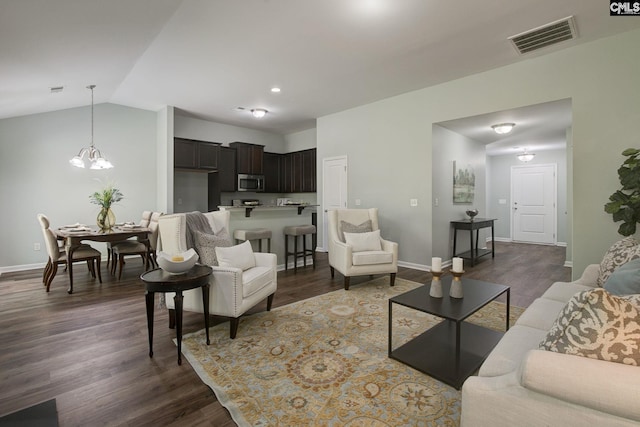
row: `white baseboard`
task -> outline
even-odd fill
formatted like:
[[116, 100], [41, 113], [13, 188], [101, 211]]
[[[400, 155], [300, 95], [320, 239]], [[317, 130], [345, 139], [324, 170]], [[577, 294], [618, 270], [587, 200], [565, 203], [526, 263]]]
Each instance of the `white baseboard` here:
[[0, 267], [0, 274], [5, 273], [24, 271], [42, 268], [46, 267], [46, 263], [37, 263], [35, 264], [29, 264], [10, 266], [4, 267]]
[[423, 271], [430, 271], [430, 267], [428, 265], [422, 264], [412, 263], [408, 262], [398, 261], [398, 266]]
[[568, 260], [566, 260], [563, 266], [566, 267], [572, 268], [573, 266], [573, 262]]

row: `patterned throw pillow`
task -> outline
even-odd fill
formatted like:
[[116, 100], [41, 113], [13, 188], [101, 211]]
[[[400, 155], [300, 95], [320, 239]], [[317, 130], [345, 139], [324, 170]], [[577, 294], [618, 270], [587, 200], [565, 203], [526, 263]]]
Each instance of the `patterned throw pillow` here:
[[600, 271], [597, 280], [597, 285], [602, 287], [614, 270], [620, 266], [635, 258], [640, 258], [640, 246], [638, 241], [633, 236], [629, 236], [613, 244], [606, 253], [600, 265]]
[[340, 223], [340, 231], [341, 229], [340, 235], [342, 239], [342, 242], [345, 242], [345, 238], [344, 233], [356, 233], [373, 232], [372, 224], [372, 220], [368, 220], [358, 225], [352, 224], [348, 222], [341, 220]]
[[215, 247], [229, 247], [233, 245], [231, 238], [226, 228], [222, 228], [217, 234], [211, 234], [196, 230], [195, 233], [195, 249], [198, 253], [200, 257], [200, 263], [205, 265], [214, 266], [218, 265], [215, 249]]
[[597, 288], [578, 293], [570, 300], [560, 313], [544, 340], [540, 344], [540, 348], [551, 351], [636, 366], [640, 366], [640, 295], [620, 297], [609, 294], [605, 289]]

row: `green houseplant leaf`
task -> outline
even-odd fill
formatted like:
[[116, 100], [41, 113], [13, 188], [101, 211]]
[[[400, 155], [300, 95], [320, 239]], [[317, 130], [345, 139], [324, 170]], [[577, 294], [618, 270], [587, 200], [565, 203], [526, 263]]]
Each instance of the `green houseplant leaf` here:
[[604, 208], [605, 212], [611, 214], [614, 222], [618, 222], [622, 221], [618, 229], [618, 233], [624, 236], [629, 236], [635, 234], [636, 230], [636, 224], [640, 222], [640, 158], [640, 149], [630, 148], [623, 151], [622, 155], [627, 157], [618, 170], [619, 180], [622, 188], [618, 190], [609, 197], [609, 202], [605, 204]]

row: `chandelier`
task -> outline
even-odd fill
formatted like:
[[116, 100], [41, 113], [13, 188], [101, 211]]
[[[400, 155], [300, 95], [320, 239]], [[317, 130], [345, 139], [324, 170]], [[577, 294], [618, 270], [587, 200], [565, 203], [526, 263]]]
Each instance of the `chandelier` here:
[[91, 141], [89, 147], [82, 148], [78, 154], [68, 161], [74, 166], [81, 168], [85, 168], [85, 162], [84, 157], [86, 154], [87, 160], [91, 163], [90, 169], [109, 169], [114, 167], [112, 163], [103, 157], [100, 151], [94, 145], [94, 103], [93, 90], [96, 85], [90, 85], [86, 87], [91, 90]]

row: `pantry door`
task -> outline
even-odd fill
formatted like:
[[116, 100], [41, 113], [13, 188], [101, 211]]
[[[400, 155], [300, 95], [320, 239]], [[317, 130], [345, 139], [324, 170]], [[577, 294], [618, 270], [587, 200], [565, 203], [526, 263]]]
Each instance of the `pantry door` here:
[[328, 223], [327, 212], [330, 210], [347, 208], [347, 156], [327, 158], [323, 159], [323, 177], [322, 198], [323, 220], [323, 245], [324, 251], [328, 251]]

